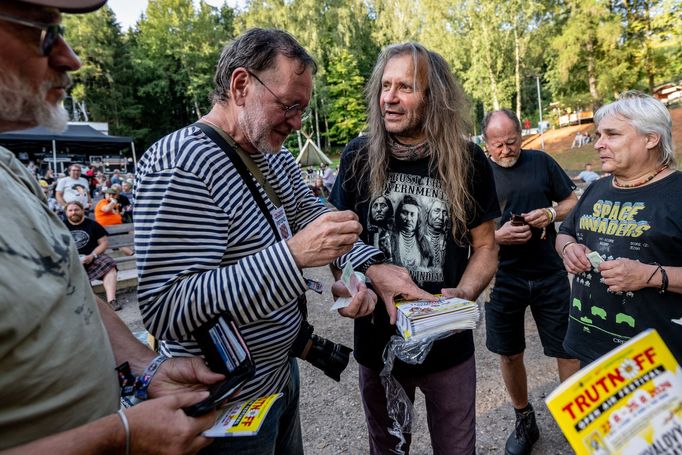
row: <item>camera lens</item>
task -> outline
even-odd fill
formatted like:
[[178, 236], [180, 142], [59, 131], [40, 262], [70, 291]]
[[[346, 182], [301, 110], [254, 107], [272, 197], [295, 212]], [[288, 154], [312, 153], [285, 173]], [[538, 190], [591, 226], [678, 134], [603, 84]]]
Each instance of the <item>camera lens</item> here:
[[340, 344], [338, 344], [313, 334], [311, 337], [312, 345], [307, 355], [306, 360], [316, 367], [320, 369], [329, 377], [339, 382], [341, 373], [347, 366], [349, 362], [349, 356], [352, 351], [352, 349]]
[[329, 377], [339, 382], [341, 372], [347, 367], [352, 349], [318, 336], [313, 333], [314, 329], [307, 321], [303, 321], [298, 335], [290, 351], [292, 355], [300, 358], [308, 362], [325, 373]]

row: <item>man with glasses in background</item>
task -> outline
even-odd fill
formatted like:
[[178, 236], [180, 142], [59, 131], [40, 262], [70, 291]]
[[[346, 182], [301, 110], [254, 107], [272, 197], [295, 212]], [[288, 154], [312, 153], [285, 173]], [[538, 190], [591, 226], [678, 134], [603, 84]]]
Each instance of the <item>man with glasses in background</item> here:
[[83, 207], [86, 213], [92, 206], [88, 180], [82, 177], [82, 170], [80, 165], [74, 164], [69, 167], [69, 175], [63, 178], [58, 181], [55, 193], [57, 201], [64, 211], [68, 203], [75, 201], [79, 202]]
[[[196, 391], [180, 394], [188, 386], [198, 387], [222, 379], [221, 375], [211, 374], [199, 358], [166, 361], [137, 340], [104, 302], [95, 298], [68, 229], [50, 209], [38, 183], [10, 151], [0, 147], [0, 209], [3, 214], [3, 226], [0, 230], [0, 450], [4, 454], [52, 453], [57, 454], [103, 453], [180, 454], [194, 453], [211, 441], [200, 434], [213, 423], [214, 412], [199, 418], [188, 418], [181, 409], [205, 398], [208, 394]], [[67, 73], [80, 68], [80, 61], [63, 38], [60, 20], [62, 12], [83, 13], [102, 7], [104, 0], [2, 0], [0, 7], [0, 132], [43, 126], [56, 130], [65, 129], [68, 117], [61, 103], [71, 80]], [[124, 411], [119, 409], [120, 390], [114, 365], [128, 361], [133, 374], [145, 376], [144, 385], [136, 387], [138, 392], [161, 398], [149, 400]], [[150, 366], [156, 367], [156, 374], [151, 373]]]

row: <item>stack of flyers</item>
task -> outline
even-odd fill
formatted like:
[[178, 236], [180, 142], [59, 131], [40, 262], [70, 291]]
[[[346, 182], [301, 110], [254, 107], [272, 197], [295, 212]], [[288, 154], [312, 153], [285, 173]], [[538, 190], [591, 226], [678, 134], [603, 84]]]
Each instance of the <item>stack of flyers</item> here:
[[437, 294], [438, 301], [415, 300], [411, 301], [403, 300], [397, 301], [396, 306], [398, 311], [397, 326], [402, 337], [406, 340], [417, 339], [447, 331], [474, 329], [479, 318], [479, 306], [474, 302], [454, 297], [449, 298]]
[[351, 261], [348, 261], [344, 267], [342, 272], [341, 281], [351, 294], [351, 297], [339, 297], [330, 309], [332, 311], [344, 308], [350, 305], [353, 296], [358, 293], [360, 283], [365, 283], [366, 281], [365, 275], [359, 272], [354, 271]]

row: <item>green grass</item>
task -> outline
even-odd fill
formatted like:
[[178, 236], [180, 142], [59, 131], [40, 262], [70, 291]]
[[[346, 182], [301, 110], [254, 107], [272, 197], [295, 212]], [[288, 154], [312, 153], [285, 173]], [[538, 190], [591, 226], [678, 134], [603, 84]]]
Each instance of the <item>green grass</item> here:
[[559, 164], [562, 168], [568, 172], [576, 171], [578, 172], [583, 170], [585, 163], [592, 162], [594, 172], [601, 172], [601, 167], [598, 153], [594, 148], [592, 143], [578, 148], [554, 152], [548, 152]]

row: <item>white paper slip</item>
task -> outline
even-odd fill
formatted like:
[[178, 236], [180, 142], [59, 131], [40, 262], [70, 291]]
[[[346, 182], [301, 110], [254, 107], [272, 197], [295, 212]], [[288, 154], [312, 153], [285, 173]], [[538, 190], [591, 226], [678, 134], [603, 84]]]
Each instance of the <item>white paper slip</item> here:
[[675, 323], [682, 326], [682, 317], [678, 319], [671, 319], [671, 322]]
[[598, 252], [594, 251], [592, 251], [586, 255], [591, 264], [593, 268], [597, 270], [599, 269], [599, 265], [604, 262], [604, 261]]
[[344, 308], [350, 305], [352, 301], [352, 297], [339, 297], [330, 309], [330, 311], [332, 311]]
[[355, 277], [355, 273], [351, 261], [347, 261], [343, 269], [342, 273], [341, 280], [344, 285], [348, 290], [353, 297], [358, 291], [357, 277]]

